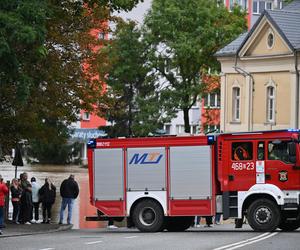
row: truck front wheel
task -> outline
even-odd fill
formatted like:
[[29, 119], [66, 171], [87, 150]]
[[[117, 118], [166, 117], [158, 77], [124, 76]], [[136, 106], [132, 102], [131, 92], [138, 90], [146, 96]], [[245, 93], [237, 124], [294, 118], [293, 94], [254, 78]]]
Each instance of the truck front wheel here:
[[280, 222], [281, 218], [279, 207], [272, 201], [268, 199], [258, 199], [251, 204], [248, 209], [247, 216], [248, 221], [250, 226], [256, 231], [271, 231], [275, 230], [278, 226]]
[[163, 211], [161, 207], [156, 201], [152, 200], [144, 200], [140, 202], [139, 202], [134, 209], [133, 212], [132, 218], [135, 225], [140, 231], [145, 232], [157, 232], [162, 230], [164, 226], [164, 216]]

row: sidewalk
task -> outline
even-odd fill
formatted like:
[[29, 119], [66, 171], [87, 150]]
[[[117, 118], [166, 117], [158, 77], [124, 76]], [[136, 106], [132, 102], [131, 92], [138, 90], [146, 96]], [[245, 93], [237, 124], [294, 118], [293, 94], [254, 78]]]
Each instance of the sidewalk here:
[[72, 228], [72, 225], [62, 224], [64, 225], [54, 224], [33, 224], [29, 225], [19, 224], [13, 224], [9, 222], [7, 224], [6, 222], [6, 227], [2, 229], [2, 235], [0, 235], [0, 238], [6, 237], [23, 236], [28, 235], [43, 234], [60, 231], [68, 230]]

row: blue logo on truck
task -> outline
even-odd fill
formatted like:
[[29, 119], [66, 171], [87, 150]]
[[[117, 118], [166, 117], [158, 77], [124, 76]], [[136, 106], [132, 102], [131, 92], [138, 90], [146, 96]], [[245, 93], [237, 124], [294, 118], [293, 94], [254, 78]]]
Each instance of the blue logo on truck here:
[[134, 165], [141, 164], [158, 164], [161, 160], [163, 156], [164, 155], [156, 152], [152, 152], [154, 153], [148, 153], [140, 154], [138, 153], [134, 154], [129, 163], [130, 164], [136, 164]]

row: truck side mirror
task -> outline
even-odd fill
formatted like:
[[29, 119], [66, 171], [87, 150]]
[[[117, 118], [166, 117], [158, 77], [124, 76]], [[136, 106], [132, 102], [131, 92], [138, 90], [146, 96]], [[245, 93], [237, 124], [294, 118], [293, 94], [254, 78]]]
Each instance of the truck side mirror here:
[[294, 142], [289, 142], [288, 145], [289, 161], [293, 163], [296, 163], [297, 160], [296, 157], [297, 159], [296, 154], [297, 149], [296, 147], [296, 143]]

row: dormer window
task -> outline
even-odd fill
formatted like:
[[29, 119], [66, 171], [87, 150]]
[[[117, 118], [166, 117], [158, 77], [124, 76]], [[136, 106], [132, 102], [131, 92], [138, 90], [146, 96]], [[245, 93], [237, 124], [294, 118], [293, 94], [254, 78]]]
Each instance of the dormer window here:
[[87, 121], [91, 120], [90, 119], [90, 113], [88, 112], [84, 112], [82, 115], [82, 120]]
[[268, 49], [272, 49], [274, 45], [274, 33], [270, 30], [268, 35], [267, 38], [267, 43]]
[[98, 39], [100, 40], [104, 40], [105, 38], [105, 33], [101, 31], [98, 33]]

